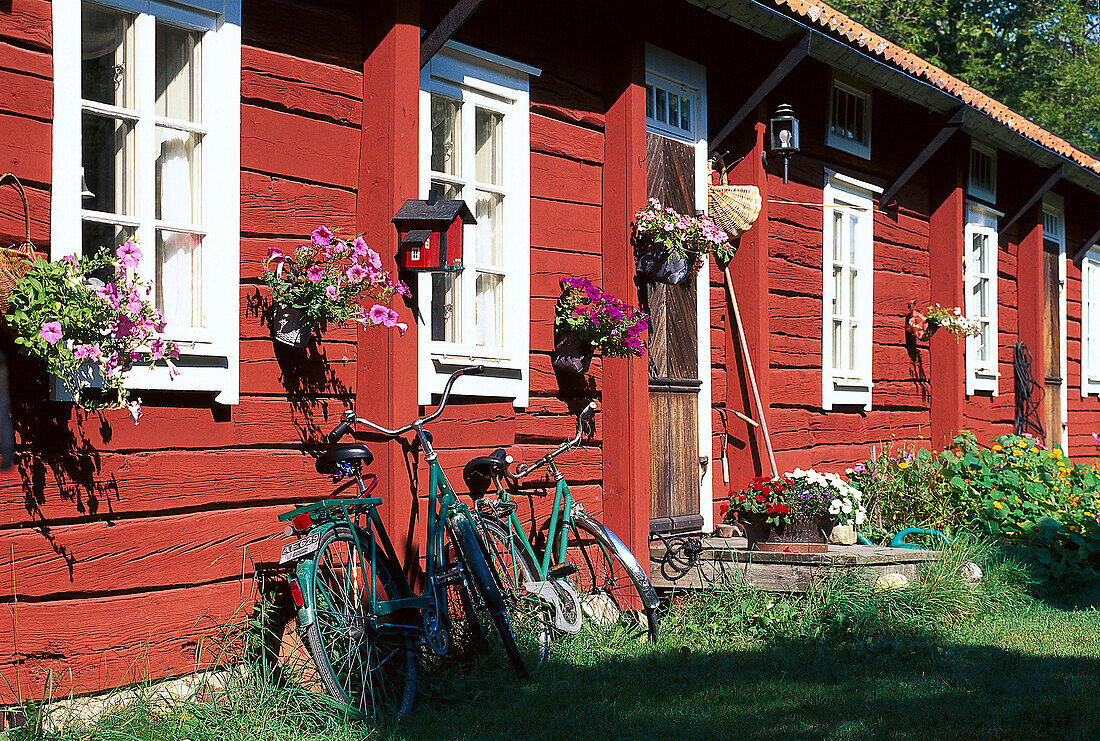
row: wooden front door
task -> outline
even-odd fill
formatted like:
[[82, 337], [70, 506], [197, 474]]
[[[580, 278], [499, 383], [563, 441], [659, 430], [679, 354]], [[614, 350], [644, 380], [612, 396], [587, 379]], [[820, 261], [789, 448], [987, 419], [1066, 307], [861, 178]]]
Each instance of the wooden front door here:
[[1046, 363], [1044, 385], [1045, 390], [1043, 422], [1046, 433], [1046, 443], [1048, 447], [1064, 445], [1064, 423], [1062, 411], [1062, 403], [1064, 392], [1064, 361], [1062, 343], [1062, 301], [1063, 281], [1061, 266], [1064, 259], [1064, 250], [1059, 242], [1044, 239], [1043, 262], [1044, 295], [1043, 314], [1043, 335], [1042, 340]]
[[[649, 386], [651, 531], [665, 532], [699, 530], [703, 524], [700, 508], [699, 411], [700, 393], [696, 277], [679, 285], [643, 284], [643, 299], [650, 317]], [[647, 136], [647, 195], [682, 214], [691, 215], [695, 213], [695, 150], [692, 146], [650, 132]]]

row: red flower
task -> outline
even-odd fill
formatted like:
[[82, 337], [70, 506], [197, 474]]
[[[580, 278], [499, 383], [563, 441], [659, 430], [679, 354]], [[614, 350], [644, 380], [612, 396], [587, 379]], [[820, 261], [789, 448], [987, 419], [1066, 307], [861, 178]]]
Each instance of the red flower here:
[[720, 516], [725, 517], [729, 510], [729, 506], [726, 504], [722, 504], [719, 509]]
[[762, 504], [766, 502], [767, 501], [767, 497], [763, 494], [759, 494], [755, 497], [757, 502]]

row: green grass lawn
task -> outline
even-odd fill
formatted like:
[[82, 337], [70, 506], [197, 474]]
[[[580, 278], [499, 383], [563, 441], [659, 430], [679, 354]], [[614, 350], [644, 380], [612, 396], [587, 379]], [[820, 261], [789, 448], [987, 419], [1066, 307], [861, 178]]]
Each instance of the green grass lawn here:
[[1100, 738], [1100, 586], [1049, 602], [1025, 595], [993, 570], [973, 595], [962, 593], [954, 619], [921, 617], [920, 607], [936, 596], [917, 592], [901, 597], [859, 591], [845, 603], [845, 585], [807, 600], [786, 600], [753, 591], [686, 600], [669, 610], [660, 645], [626, 643], [607, 636], [576, 642], [558, 654], [529, 681], [518, 681], [500, 664], [468, 666], [446, 677], [424, 677], [417, 711], [399, 724], [376, 728], [339, 719], [308, 694], [248, 682], [213, 703], [188, 705], [166, 715], [138, 708], [104, 719], [96, 728], [68, 728], [67, 739], [189, 739], [193, 741], [301, 741], [367, 738], [400, 741], [436, 739], [701, 739], [724, 738], [813, 739]]

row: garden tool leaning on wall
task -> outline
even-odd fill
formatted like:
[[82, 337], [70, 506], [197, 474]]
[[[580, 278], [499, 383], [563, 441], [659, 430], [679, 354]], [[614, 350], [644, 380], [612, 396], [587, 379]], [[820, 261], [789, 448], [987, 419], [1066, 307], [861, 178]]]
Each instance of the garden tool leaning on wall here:
[[[761, 205], [759, 190], [754, 186], [735, 186], [726, 184], [726, 168], [720, 157], [710, 160], [711, 177], [708, 189], [708, 215], [730, 238], [731, 242], [748, 230], [759, 216]], [[764, 410], [762, 405], [735, 295], [729, 263], [723, 266], [724, 280], [731, 321], [735, 323], [738, 338], [756, 409], [758, 420], [754, 421], [734, 412], [737, 417], [745, 419], [752, 429], [757, 423], [761, 430], [773, 476], [779, 475], [772, 447]]]

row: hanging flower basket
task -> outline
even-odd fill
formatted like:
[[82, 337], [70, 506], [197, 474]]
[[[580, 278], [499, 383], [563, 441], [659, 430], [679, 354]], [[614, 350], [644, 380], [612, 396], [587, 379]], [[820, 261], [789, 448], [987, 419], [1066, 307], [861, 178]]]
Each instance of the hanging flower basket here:
[[358, 323], [365, 327], [381, 325], [405, 332], [408, 325], [398, 321], [398, 312], [390, 306], [396, 295], [411, 296], [410, 288], [400, 281], [395, 281], [382, 267], [381, 256], [367, 245], [361, 236], [350, 240], [341, 239], [323, 225], [312, 231], [310, 241], [288, 251], [278, 247], [269, 248], [268, 265], [262, 279], [271, 289], [274, 306], [271, 325], [274, 341], [291, 347], [302, 348], [308, 345], [319, 326]]
[[274, 340], [279, 343], [297, 349], [305, 348], [311, 341], [315, 324], [306, 318], [300, 310], [289, 306], [275, 305], [272, 317], [272, 328]]
[[729, 236], [705, 216], [698, 217], [681, 214], [671, 208], [663, 207], [657, 199], [650, 199], [645, 206], [635, 213], [634, 240], [637, 271], [642, 280], [670, 284], [681, 284], [702, 265], [702, 256], [712, 253], [725, 264], [732, 257], [734, 249], [729, 242]]
[[594, 356], [595, 349], [591, 344], [580, 339], [575, 331], [569, 330], [557, 333], [552, 363], [554, 369], [573, 373], [579, 375], [587, 372]]
[[696, 255], [676, 255], [667, 246], [656, 243], [648, 239], [641, 239], [636, 249], [636, 270], [640, 278], [645, 281], [674, 285], [682, 284], [694, 273], [698, 259]]
[[7, 313], [9, 306], [9, 301], [19, 281], [28, 270], [36, 256], [35, 249], [29, 238], [29, 212], [27, 199], [22, 184], [12, 173], [5, 173], [0, 179], [0, 186], [9, 185], [16, 190], [21, 200], [23, 209], [25, 237], [23, 243], [6, 248], [0, 248], [0, 314]]

